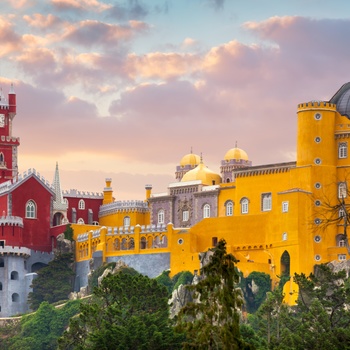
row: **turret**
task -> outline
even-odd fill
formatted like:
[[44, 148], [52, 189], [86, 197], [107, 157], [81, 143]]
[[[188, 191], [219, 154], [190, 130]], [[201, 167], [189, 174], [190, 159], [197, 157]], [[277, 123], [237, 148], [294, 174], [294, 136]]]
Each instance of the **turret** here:
[[111, 187], [111, 182], [112, 182], [111, 178], [106, 178], [105, 181], [106, 185], [103, 192], [104, 196], [103, 197], [103, 201], [102, 203], [103, 205], [108, 204], [113, 202], [113, 191]]
[[13, 119], [16, 114], [16, 95], [15, 93], [13, 84], [11, 84], [11, 87], [8, 95], [8, 99], [9, 109], [11, 120]]
[[152, 185], [148, 184], [146, 186], [145, 184], [146, 194], [146, 201], [151, 197]]

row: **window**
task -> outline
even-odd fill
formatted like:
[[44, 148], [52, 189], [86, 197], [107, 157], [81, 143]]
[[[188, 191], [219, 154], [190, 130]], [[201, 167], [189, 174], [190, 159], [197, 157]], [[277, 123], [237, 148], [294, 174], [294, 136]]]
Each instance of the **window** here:
[[125, 216], [123, 222], [124, 227], [129, 227], [130, 225], [130, 217], [129, 216]]
[[19, 279], [19, 275], [17, 271], [12, 271], [10, 277], [11, 280], [17, 280]]
[[286, 241], [288, 237], [287, 233], [285, 231], [282, 235], [282, 241]]
[[158, 211], [158, 224], [164, 224], [164, 209], [163, 211], [162, 209]]
[[205, 204], [203, 208], [203, 218], [209, 218], [210, 216], [210, 206], [209, 204]]
[[338, 145], [338, 157], [339, 159], [346, 158], [347, 158], [347, 142], [340, 142]]
[[218, 238], [216, 237], [212, 237], [212, 246], [215, 247], [217, 246], [218, 242]]
[[347, 196], [347, 186], [346, 182], [340, 182], [338, 185], [338, 198], [346, 198]]
[[289, 208], [289, 201], [283, 201], [282, 204], [282, 212], [288, 212]]
[[228, 201], [226, 204], [226, 216], [233, 216], [233, 203], [232, 201]]
[[183, 221], [185, 222], [189, 220], [189, 211], [188, 210], [184, 210], [183, 213]]
[[26, 205], [26, 218], [36, 218], [36, 206], [33, 200], [29, 200]]
[[271, 193], [265, 193], [261, 195], [261, 205], [262, 211], [270, 211], [272, 207], [272, 197]]
[[345, 217], [345, 213], [344, 209], [340, 208], [342, 209], [339, 209], [338, 213], [338, 217], [341, 218]]
[[247, 214], [249, 210], [249, 202], [247, 198], [242, 198], [240, 203], [241, 205], [241, 213], [243, 214]]
[[19, 295], [17, 293], [13, 293], [12, 296], [12, 302], [19, 302]]
[[84, 224], [84, 220], [81, 218], [79, 218], [77, 224], [82, 225]]
[[78, 208], [78, 209], [83, 210], [85, 209], [85, 203], [83, 199], [81, 199], [80, 201], [79, 199]]
[[346, 254], [338, 254], [338, 260], [341, 261], [346, 261]]

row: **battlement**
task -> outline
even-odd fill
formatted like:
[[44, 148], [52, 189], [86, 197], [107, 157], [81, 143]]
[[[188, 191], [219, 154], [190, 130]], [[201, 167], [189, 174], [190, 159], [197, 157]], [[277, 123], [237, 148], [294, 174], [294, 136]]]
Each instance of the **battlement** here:
[[5, 225], [16, 226], [23, 227], [23, 220], [21, 217], [11, 216], [3, 216], [1, 217], [0, 218], [0, 225]]
[[2, 135], [1, 137], [1, 141], [4, 142], [6, 141], [8, 143], [12, 143], [19, 144], [20, 140], [20, 138], [19, 137], [7, 136]]
[[28, 177], [33, 175], [47, 187], [52, 190], [53, 190], [52, 186], [45, 178], [40, 176], [40, 173], [36, 172], [36, 170], [34, 169], [28, 169], [27, 171], [22, 174], [19, 174], [16, 179], [15, 177], [12, 181], [10, 180], [1, 184], [0, 185], [0, 194], [6, 193], [16, 186], [18, 186], [21, 182], [25, 181]]
[[118, 201], [111, 203], [103, 205], [101, 205], [99, 213], [99, 217], [101, 217], [107, 215], [112, 214], [121, 210], [140, 211], [148, 211], [148, 203], [140, 200], [128, 200], [126, 201]]
[[70, 189], [69, 191], [67, 190], [63, 191], [63, 196], [66, 197], [82, 198], [93, 199], [102, 199], [104, 194], [96, 192], [91, 192], [79, 191], [75, 189]]
[[13, 246], [3, 246], [5, 247], [0, 247], [0, 256], [10, 255], [11, 256], [21, 256], [26, 258], [30, 256], [31, 256], [31, 250], [27, 248], [23, 247]]
[[318, 101], [314, 100], [316, 101], [312, 101], [304, 103], [298, 104], [298, 112], [300, 111], [314, 109], [319, 109], [334, 110], [335, 112], [336, 108], [336, 104], [324, 101]]

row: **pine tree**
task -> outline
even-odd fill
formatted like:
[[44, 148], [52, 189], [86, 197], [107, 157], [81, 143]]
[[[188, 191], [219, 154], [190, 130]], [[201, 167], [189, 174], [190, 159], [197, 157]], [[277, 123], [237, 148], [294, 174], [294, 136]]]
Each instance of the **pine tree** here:
[[220, 240], [216, 248], [212, 249], [213, 253], [208, 263], [201, 268], [201, 275], [202, 277], [198, 283], [189, 287], [193, 294], [194, 301], [187, 304], [180, 312], [178, 316], [178, 329], [186, 333], [187, 339], [183, 345], [185, 349], [221, 349], [225, 350], [244, 349], [250, 349], [250, 346], [245, 344], [241, 339], [239, 325], [240, 309], [242, 305], [243, 301], [241, 290], [237, 288], [239, 280], [239, 275], [235, 266], [237, 261], [233, 255], [226, 253], [226, 241]]

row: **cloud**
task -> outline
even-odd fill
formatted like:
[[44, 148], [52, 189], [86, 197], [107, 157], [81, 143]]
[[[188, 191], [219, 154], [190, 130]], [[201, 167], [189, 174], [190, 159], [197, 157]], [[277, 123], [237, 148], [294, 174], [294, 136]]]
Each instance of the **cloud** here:
[[23, 18], [28, 24], [30, 26], [36, 28], [45, 29], [49, 28], [52, 29], [56, 27], [62, 23], [61, 19], [51, 14], [44, 15], [39, 13], [37, 13], [30, 16], [28, 15], [24, 15]]
[[200, 58], [195, 55], [189, 54], [169, 53], [156, 52], [148, 54], [142, 56], [138, 56], [134, 54], [130, 54], [127, 58], [126, 69], [132, 78], [140, 77], [145, 78], [165, 79], [165, 80], [176, 77], [187, 76], [198, 69], [198, 65], [200, 62]]
[[63, 39], [69, 40], [72, 43], [87, 47], [96, 46], [108, 46], [117, 44], [123, 41], [129, 40], [137, 34], [148, 30], [148, 26], [146, 23], [135, 21], [131, 21], [126, 25], [120, 25], [110, 24], [94, 20], [86, 20], [80, 22], [76, 25], [71, 25], [67, 31]]
[[108, 18], [113, 18], [119, 20], [137, 20], [146, 17], [149, 12], [149, 10], [147, 6], [140, 1], [136, 0], [127, 0], [123, 5], [121, 4], [115, 4], [109, 9], [108, 14]]
[[96, 0], [51, 0], [51, 4], [58, 10], [71, 10], [88, 11], [92, 11], [101, 12], [110, 9], [112, 6]]
[[1, 46], [0, 57], [6, 56], [7, 55], [20, 49], [22, 44], [22, 41], [21, 36], [16, 33], [13, 29], [13, 23], [9, 20], [4, 17], [5, 16], [0, 16], [0, 38]]

